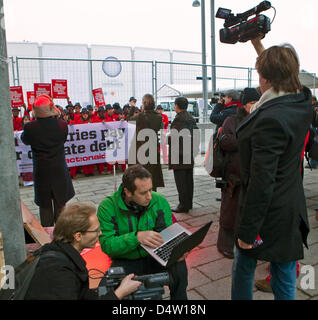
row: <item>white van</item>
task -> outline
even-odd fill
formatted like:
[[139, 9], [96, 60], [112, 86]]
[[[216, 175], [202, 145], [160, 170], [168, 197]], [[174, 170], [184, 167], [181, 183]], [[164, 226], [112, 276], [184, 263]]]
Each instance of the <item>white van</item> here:
[[[171, 123], [174, 119], [176, 115], [176, 113], [174, 110], [174, 101], [163, 101], [158, 103], [163, 107], [163, 113], [167, 115], [168, 117], [169, 123]], [[190, 100], [188, 106], [187, 111], [195, 118], [198, 123], [199, 121], [199, 110], [197, 101], [193, 100]]]

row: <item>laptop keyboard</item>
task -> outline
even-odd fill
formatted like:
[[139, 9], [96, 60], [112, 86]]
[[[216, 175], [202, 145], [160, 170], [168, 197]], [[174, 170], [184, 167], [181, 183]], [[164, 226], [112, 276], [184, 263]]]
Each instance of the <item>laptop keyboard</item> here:
[[164, 244], [155, 250], [153, 252], [159, 256], [160, 258], [166, 262], [169, 258], [172, 251], [174, 247], [188, 237], [190, 236], [185, 232], [183, 232], [177, 236]]

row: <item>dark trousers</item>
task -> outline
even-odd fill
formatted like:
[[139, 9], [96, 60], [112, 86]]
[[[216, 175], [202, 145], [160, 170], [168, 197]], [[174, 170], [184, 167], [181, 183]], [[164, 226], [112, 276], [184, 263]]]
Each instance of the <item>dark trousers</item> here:
[[52, 199], [51, 204], [51, 206], [47, 207], [40, 207], [39, 212], [40, 213], [41, 225], [44, 227], [49, 227], [54, 226], [60, 214], [64, 207], [58, 204], [55, 199]]
[[120, 266], [124, 268], [126, 274], [134, 273], [134, 274], [139, 276], [149, 274], [168, 272], [171, 280], [169, 285], [170, 293], [170, 300], [187, 300], [187, 295], [186, 291], [188, 283], [188, 274], [187, 267], [185, 261], [181, 261], [174, 264], [167, 268], [160, 265], [156, 260], [151, 257], [142, 258], [133, 260], [127, 259], [113, 259], [111, 267], [118, 267]]
[[179, 197], [179, 208], [185, 209], [189, 210], [193, 208], [193, 194], [194, 190], [193, 173], [193, 168], [189, 169], [173, 169], [175, 181]]

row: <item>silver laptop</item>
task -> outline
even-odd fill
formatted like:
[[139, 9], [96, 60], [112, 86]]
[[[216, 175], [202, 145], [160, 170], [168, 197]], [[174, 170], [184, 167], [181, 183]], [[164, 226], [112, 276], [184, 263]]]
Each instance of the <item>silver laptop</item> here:
[[164, 242], [163, 244], [156, 248], [152, 248], [146, 245], [141, 244], [142, 247], [155, 259], [163, 266], [167, 267], [175, 262], [187, 252], [189, 252], [195, 247], [201, 243], [206, 235], [207, 232], [213, 221], [211, 221], [193, 233], [188, 230], [177, 223], [173, 224], [162, 231], [160, 233]]

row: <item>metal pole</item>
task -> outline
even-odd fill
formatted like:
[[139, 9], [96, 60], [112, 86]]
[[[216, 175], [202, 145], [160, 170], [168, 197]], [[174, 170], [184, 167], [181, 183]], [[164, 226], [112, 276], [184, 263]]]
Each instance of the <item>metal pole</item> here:
[[212, 98], [216, 91], [216, 66], [215, 68], [216, 63], [216, 59], [215, 42], [215, 9], [214, 0], [210, 0], [211, 20], [211, 54], [212, 74], [212, 94], [211, 98]]
[[202, 40], [201, 38], [202, 44], [202, 83], [203, 95], [204, 105], [203, 114], [204, 122], [208, 121], [207, 120], [208, 100], [207, 80], [207, 76], [206, 55], [206, 42], [205, 21], [205, 0], [201, 0], [201, 34]]
[[91, 53], [91, 49], [92, 48], [88, 47], [88, 60], [89, 58], [88, 67], [89, 77], [88, 81], [89, 93], [89, 99], [90, 103], [93, 107], [94, 104], [94, 101], [92, 93], [93, 87], [93, 69], [92, 62], [91, 57], [92, 59]]
[[19, 189], [18, 184], [18, 175], [13, 131], [12, 118], [9, 95], [9, 79], [7, 54], [6, 35], [4, 20], [3, 0], [0, 0], [0, 89], [0, 144], [0, 182], [0, 230], [3, 236], [3, 244], [5, 259], [5, 263], [14, 267], [21, 263], [26, 258], [26, 253], [23, 224], [22, 220]]

